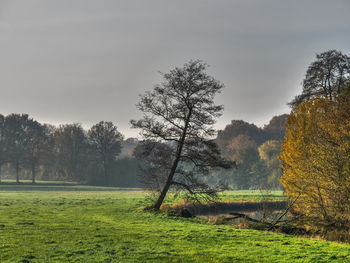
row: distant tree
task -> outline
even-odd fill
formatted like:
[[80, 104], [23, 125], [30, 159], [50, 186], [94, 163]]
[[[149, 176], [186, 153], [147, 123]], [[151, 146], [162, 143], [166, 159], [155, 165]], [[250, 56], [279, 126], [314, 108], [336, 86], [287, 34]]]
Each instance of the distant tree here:
[[45, 153], [45, 145], [48, 141], [48, 137], [46, 132], [45, 127], [38, 122], [31, 119], [28, 119], [26, 128], [26, 132], [27, 140], [25, 152], [25, 159], [24, 166], [31, 171], [32, 179], [32, 183], [35, 183], [36, 176], [38, 167], [42, 158]]
[[350, 57], [346, 55], [339, 51], [334, 50], [330, 50], [316, 55], [316, 61], [312, 62], [307, 70], [306, 75], [302, 83], [303, 87], [302, 93], [294, 98], [289, 104], [290, 106], [294, 107], [304, 101], [310, 100], [317, 97], [322, 98], [326, 98], [333, 100], [337, 94], [340, 94], [344, 85], [346, 81], [350, 76]]
[[240, 164], [250, 160], [249, 159], [253, 158], [253, 160], [256, 160], [258, 155], [256, 142], [249, 136], [247, 135], [241, 134], [235, 137], [234, 137], [230, 144], [229, 144], [227, 148], [232, 160], [235, 160]]
[[1, 113], [0, 115], [0, 184], [1, 182], [1, 176], [2, 168], [3, 164], [6, 162], [5, 155], [6, 157], [5, 146], [5, 118]]
[[58, 162], [57, 158], [58, 154], [56, 151], [57, 150], [55, 144], [55, 136], [57, 129], [55, 126], [48, 124], [42, 124], [44, 133], [44, 139], [45, 140], [41, 141], [39, 155], [40, 156], [39, 169], [40, 172], [42, 177], [49, 180], [53, 180], [60, 179], [56, 172], [59, 170], [57, 166]]
[[138, 175], [138, 166], [139, 162], [135, 158], [129, 157], [125, 157], [123, 158], [118, 158], [118, 160], [117, 161], [113, 163], [113, 171], [112, 178], [110, 178], [111, 182], [111, 185], [115, 186], [124, 187], [140, 187], [140, 181]]
[[[261, 159], [259, 156], [258, 148], [266, 142], [270, 140], [276, 140], [280, 141], [284, 138], [286, 130], [285, 127], [286, 120], [288, 116], [287, 114], [276, 116], [274, 116], [264, 128], [260, 128], [253, 124], [250, 124], [241, 120], [232, 121], [231, 124], [227, 125], [224, 130], [218, 132], [216, 141], [220, 150], [226, 158], [237, 161], [239, 167], [235, 170], [222, 172], [218, 177], [226, 178], [230, 186], [237, 189], [257, 188], [264, 184], [267, 188], [267, 180], [271, 183], [270, 187], [279, 187], [280, 183], [276, 180], [280, 174], [276, 168], [272, 170], [267, 165], [266, 161]], [[278, 161], [277, 156], [273, 156], [273, 161], [277, 166]]]
[[29, 138], [28, 131], [28, 123], [30, 120], [27, 114], [11, 114], [5, 117], [5, 123], [5, 130], [4, 128], [5, 140], [6, 153], [9, 163], [14, 167], [16, 175], [16, 182], [19, 183], [19, 176], [21, 170], [25, 164], [25, 160], [26, 152], [28, 145]]
[[259, 156], [261, 161], [266, 172], [266, 178], [265, 185], [270, 187], [271, 188], [280, 188], [279, 178], [282, 176], [281, 163], [281, 162], [278, 158], [281, 152], [281, 142], [277, 140], [270, 140], [268, 141], [267, 141], [258, 148]]
[[219, 151], [211, 138], [215, 133], [212, 126], [221, 114], [223, 107], [215, 105], [213, 100], [216, 94], [222, 90], [223, 85], [205, 72], [207, 65], [199, 61], [191, 61], [180, 68], [176, 68], [163, 75], [165, 81], [157, 86], [153, 90], [142, 95], [137, 106], [144, 114], [141, 120], [131, 120], [132, 127], [141, 129], [143, 138], [160, 142], [168, 142], [171, 149], [169, 153], [171, 163], [166, 171], [166, 179], [159, 192], [158, 198], [154, 205], [154, 209], [159, 209], [167, 193], [170, 188], [182, 190], [188, 193], [188, 197], [197, 200], [202, 197], [207, 198], [215, 198], [218, 189], [213, 188], [203, 182], [202, 177], [209, 173], [211, 167], [229, 167], [228, 163], [221, 159]]
[[249, 136], [244, 134], [240, 134], [234, 138], [228, 146], [228, 152], [232, 159], [237, 162], [237, 169], [233, 171], [232, 176], [233, 183], [236, 188], [243, 189], [247, 189], [251, 187], [256, 188], [258, 184], [258, 180], [259, 174], [252, 172], [252, 168], [259, 160], [259, 156], [256, 142]]
[[54, 152], [56, 160], [56, 168], [57, 172], [61, 174], [65, 179], [77, 181], [83, 181], [85, 178], [85, 172], [88, 164], [89, 148], [88, 140], [86, 134], [84, 130], [80, 124], [68, 124], [66, 125], [61, 125], [55, 132], [54, 137], [55, 147]]
[[128, 138], [128, 139], [121, 141], [121, 145], [122, 149], [121, 153], [119, 156], [119, 158], [123, 158], [127, 157], [128, 158], [132, 158], [134, 149], [136, 148], [139, 143], [138, 139], [136, 138]]
[[146, 140], [138, 144], [134, 150], [133, 155], [139, 162], [139, 176], [141, 185], [147, 189], [151, 190], [151, 192], [157, 194], [162, 188], [166, 183], [168, 177], [168, 173], [171, 168], [172, 162], [172, 158], [173, 150], [171, 146], [165, 143], [154, 141]]
[[230, 155], [228, 148], [232, 141], [236, 136], [242, 135], [246, 135], [250, 137], [258, 146], [267, 140], [266, 136], [263, 130], [254, 125], [241, 120], [233, 120], [230, 124], [226, 126], [224, 130], [219, 131], [217, 135], [216, 141], [220, 149], [225, 155], [229, 157]]
[[105, 182], [108, 186], [110, 173], [114, 162], [115, 162], [117, 157], [121, 151], [121, 141], [123, 137], [119, 131], [118, 131], [116, 126], [111, 122], [102, 121], [97, 124], [91, 127], [91, 128], [88, 132], [89, 141], [96, 153], [98, 161], [102, 168]]
[[271, 119], [268, 125], [265, 125], [263, 129], [267, 136], [269, 140], [279, 140], [279, 141], [283, 140], [286, 132], [285, 126], [288, 116], [288, 114], [282, 114], [284, 115], [275, 116]]

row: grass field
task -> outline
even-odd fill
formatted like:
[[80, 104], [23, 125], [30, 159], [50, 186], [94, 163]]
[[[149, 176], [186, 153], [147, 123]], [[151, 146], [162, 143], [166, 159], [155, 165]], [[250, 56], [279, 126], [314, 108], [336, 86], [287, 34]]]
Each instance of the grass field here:
[[[197, 219], [188, 219], [172, 217], [166, 217], [161, 214], [154, 214], [142, 211], [141, 207], [145, 204], [143, 192], [138, 190], [82, 186], [72, 184], [62, 185], [44, 185], [0, 185], [0, 262], [350, 262], [350, 245], [300, 238], [281, 234], [245, 229], [238, 229], [228, 225], [211, 225], [201, 222]], [[224, 199], [241, 200], [259, 199], [259, 193], [250, 191], [225, 192]], [[281, 192], [273, 192], [276, 199], [281, 197]]]

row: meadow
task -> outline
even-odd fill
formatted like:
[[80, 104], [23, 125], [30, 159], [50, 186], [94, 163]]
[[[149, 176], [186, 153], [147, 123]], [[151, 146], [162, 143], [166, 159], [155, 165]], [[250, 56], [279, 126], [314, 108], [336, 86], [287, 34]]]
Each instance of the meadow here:
[[[142, 208], [146, 205], [145, 193], [139, 189], [107, 188], [55, 183], [42, 183], [35, 185], [26, 184], [18, 185], [8, 183], [0, 185], [0, 262], [167, 262], [350, 262], [350, 245], [249, 229], [241, 229], [228, 225], [213, 225], [196, 218], [167, 217], [161, 213], [144, 212]], [[230, 200], [256, 200], [260, 198], [259, 192], [253, 191], [224, 192], [223, 199]], [[270, 194], [277, 199], [282, 198], [282, 193], [277, 191]]]

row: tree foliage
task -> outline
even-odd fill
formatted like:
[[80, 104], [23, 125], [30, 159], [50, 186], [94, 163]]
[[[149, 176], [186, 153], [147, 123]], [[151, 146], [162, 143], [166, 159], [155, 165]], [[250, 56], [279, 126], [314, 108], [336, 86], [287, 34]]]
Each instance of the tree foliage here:
[[32, 119], [28, 119], [27, 121], [26, 134], [27, 140], [25, 154], [25, 162], [24, 166], [31, 171], [32, 179], [32, 183], [35, 183], [36, 176], [38, 167], [42, 162], [45, 157], [44, 156], [47, 152], [45, 151], [49, 138], [47, 131], [45, 126], [36, 121]]
[[230, 155], [228, 148], [229, 148], [232, 141], [236, 136], [243, 135], [249, 136], [257, 145], [259, 145], [266, 141], [266, 136], [263, 130], [254, 125], [241, 120], [232, 120], [230, 124], [226, 126], [224, 130], [221, 130], [218, 132], [216, 140], [219, 147], [222, 151], [225, 155], [226, 154]]
[[297, 215], [302, 216], [301, 223], [315, 229], [327, 231], [334, 229], [345, 231], [349, 229], [350, 211], [350, 162], [350, 97], [346, 96], [332, 101], [328, 98], [319, 98], [303, 102], [296, 107], [290, 115], [287, 122], [287, 134], [282, 146], [283, 151], [280, 157], [283, 162], [283, 176], [281, 180], [287, 196], [296, 201], [294, 210]]
[[288, 114], [284, 114], [276, 116], [275, 116], [270, 120], [269, 124], [264, 126], [263, 131], [264, 131], [266, 136], [266, 140], [273, 140], [282, 141], [284, 138], [286, 131], [285, 126], [288, 116]]
[[28, 132], [28, 126], [29, 118], [27, 114], [11, 114], [6, 117], [5, 122], [4, 134], [5, 138], [5, 147], [7, 150], [7, 157], [9, 162], [14, 168], [16, 172], [16, 182], [18, 183], [21, 170], [25, 164], [26, 151], [28, 146], [29, 141]]
[[281, 152], [281, 142], [277, 140], [270, 140], [262, 144], [258, 149], [260, 160], [262, 164], [260, 169], [264, 170], [266, 176], [262, 179], [264, 184], [270, 188], [280, 188], [279, 179], [282, 175], [281, 168], [281, 162], [278, 158]]
[[294, 98], [295, 99], [288, 104], [294, 107], [304, 101], [319, 97], [323, 98], [327, 98], [332, 101], [336, 96], [342, 92], [342, 88], [350, 75], [350, 57], [346, 55], [339, 51], [334, 50], [330, 50], [316, 55], [316, 60], [310, 64], [307, 70], [306, 75], [302, 83], [303, 87], [302, 93]]
[[88, 157], [89, 147], [87, 137], [85, 132], [80, 124], [68, 124], [66, 125], [62, 125], [55, 131], [54, 135], [54, 155], [56, 160], [55, 164], [56, 170], [63, 178], [69, 178], [76, 181], [81, 181], [84, 176], [88, 162]]
[[[288, 115], [284, 114], [282, 115], [274, 116], [267, 125], [262, 128], [257, 127], [256, 125], [241, 121], [236, 120], [227, 125], [224, 130], [218, 132], [217, 141], [220, 150], [226, 158], [237, 161], [237, 169], [227, 171], [223, 171], [216, 176], [226, 181], [231, 188], [238, 189], [259, 189], [267, 187], [277, 189], [282, 188], [278, 180], [281, 175], [279, 164], [280, 163], [277, 157], [280, 150], [280, 141], [285, 137], [285, 125]], [[264, 159], [263, 152], [270, 147], [278, 145], [279, 149], [276, 148], [276, 154], [272, 154], [270, 160]], [[267, 144], [263, 146], [266, 142]]]
[[121, 144], [122, 136], [115, 125], [111, 122], [106, 121], [102, 121], [92, 126], [88, 133], [88, 137], [92, 148], [96, 153], [96, 156], [101, 167], [102, 167], [105, 183], [107, 186], [108, 184], [113, 164], [116, 160], [121, 151]]

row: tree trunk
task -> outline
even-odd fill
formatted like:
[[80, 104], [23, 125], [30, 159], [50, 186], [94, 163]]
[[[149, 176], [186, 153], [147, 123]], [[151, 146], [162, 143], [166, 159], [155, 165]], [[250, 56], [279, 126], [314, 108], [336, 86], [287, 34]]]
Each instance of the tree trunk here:
[[33, 166], [32, 169], [32, 183], [34, 184], [35, 183], [35, 179], [36, 175], [35, 166]]
[[175, 158], [169, 174], [167, 180], [161, 193], [157, 201], [154, 206], [155, 210], [159, 210], [163, 202], [172, 182], [177, 167], [181, 156], [182, 150], [186, 136], [187, 131], [190, 118], [192, 113], [192, 109], [190, 109], [188, 115], [186, 119], [185, 126], [179, 142], [175, 156]]
[[1, 173], [2, 169], [1, 168], [2, 168], [2, 164], [0, 163], [0, 184], [1, 182]]
[[105, 161], [104, 160], [103, 167], [104, 178], [105, 182], [105, 186], [108, 186], [109, 182], [108, 174], [107, 169], [107, 165]]
[[16, 167], [16, 183], [19, 183], [19, 165], [17, 162]]

